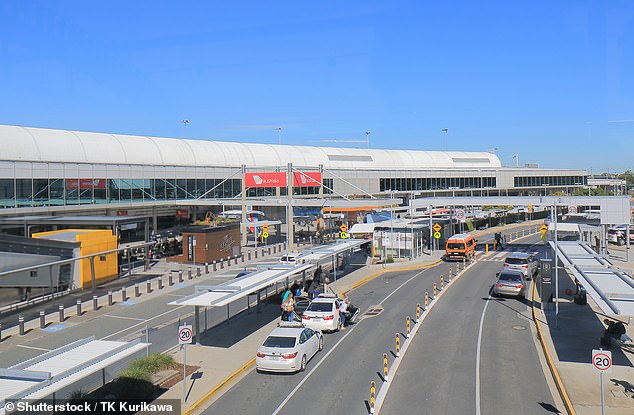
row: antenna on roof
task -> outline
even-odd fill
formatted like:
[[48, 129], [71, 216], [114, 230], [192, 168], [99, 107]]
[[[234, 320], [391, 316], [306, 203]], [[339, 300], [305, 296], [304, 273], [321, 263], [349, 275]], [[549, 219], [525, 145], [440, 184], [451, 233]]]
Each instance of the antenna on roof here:
[[188, 119], [184, 119], [180, 121], [184, 124], [185, 132], [184, 137], [182, 138], [186, 138], [186, 129], [187, 125], [189, 122], [189, 120]]

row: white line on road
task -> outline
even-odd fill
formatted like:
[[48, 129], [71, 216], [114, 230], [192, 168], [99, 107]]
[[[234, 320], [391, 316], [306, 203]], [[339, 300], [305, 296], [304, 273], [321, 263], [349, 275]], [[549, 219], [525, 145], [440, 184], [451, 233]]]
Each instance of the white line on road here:
[[118, 318], [121, 319], [139, 321], [146, 321], [146, 319], [137, 318], [121, 316], [106, 314], [104, 314], [104, 317]]
[[[288, 395], [284, 400], [275, 410], [271, 415], [277, 415], [300, 388], [328, 357], [352, 331], [358, 327], [362, 320], [358, 323], [351, 327], [347, 333], [333, 346], [313, 368], [299, 383]], [[386, 301], [395, 293], [401, 288], [411, 281], [424, 273], [429, 269], [424, 269], [400, 285], [396, 288], [379, 303], [379, 305], [383, 304]]]
[[50, 349], [42, 348], [38, 347], [23, 345], [16, 345], [17, 347], [21, 347], [23, 348], [36, 350], [41, 351], [49, 352], [52, 350]]
[[480, 410], [480, 358], [481, 354], [482, 334], [483, 325], [486, 311], [492, 297], [489, 294], [481, 316], [479, 327], [478, 338], [475, 367], [476, 371], [476, 415], [480, 415], [481, 411]]
[[143, 325], [152, 320], [163, 316], [174, 312], [186, 306], [183, 306], [185, 305], [181, 306], [175, 307], [169, 311], [163, 313], [155, 316], [147, 320], [145, 320], [136, 324], [118, 331], [102, 338], [101, 340], [104, 340], [129, 330], [135, 327]]

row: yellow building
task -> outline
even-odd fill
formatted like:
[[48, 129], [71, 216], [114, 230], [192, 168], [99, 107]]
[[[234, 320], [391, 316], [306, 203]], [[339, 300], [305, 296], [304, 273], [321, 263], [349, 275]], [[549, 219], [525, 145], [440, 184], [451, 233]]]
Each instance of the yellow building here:
[[[43, 238], [62, 241], [79, 243], [79, 250], [77, 256], [85, 256], [100, 252], [117, 249], [117, 239], [110, 230], [68, 229], [54, 231], [35, 233], [31, 236], [34, 238]], [[95, 257], [94, 263], [95, 279], [96, 284], [102, 283], [115, 278], [118, 276], [118, 254], [115, 252], [110, 254]], [[82, 289], [91, 287], [92, 279], [90, 263], [90, 259], [83, 259], [78, 261], [73, 267], [73, 287]]]

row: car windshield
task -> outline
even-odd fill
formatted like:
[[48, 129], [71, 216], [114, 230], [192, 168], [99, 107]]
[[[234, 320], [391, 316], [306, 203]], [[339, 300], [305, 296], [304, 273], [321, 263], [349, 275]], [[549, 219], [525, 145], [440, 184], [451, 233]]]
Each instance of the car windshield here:
[[447, 249], [464, 249], [464, 247], [465, 247], [463, 243], [448, 243], [447, 245]]
[[273, 336], [269, 336], [264, 343], [263, 346], [267, 347], [278, 348], [293, 348], [296, 342], [296, 338], [294, 337]]
[[507, 258], [505, 262], [508, 264], [513, 265], [520, 265], [525, 264], [527, 263], [527, 259], [515, 258]]
[[279, 259], [283, 262], [291, 262], [295, 261], [295, 257], [291, 256], [284, 256]]
[[325, 312], [329, 312], [332, 311], [332, 303], [314, 302], [312, 302], [308, 308], [307, 311]]
[[521, 279], [519, 275], [511, 274], [507, 274], [503, 273], [499, 275], [499, 281], [521, 281]]

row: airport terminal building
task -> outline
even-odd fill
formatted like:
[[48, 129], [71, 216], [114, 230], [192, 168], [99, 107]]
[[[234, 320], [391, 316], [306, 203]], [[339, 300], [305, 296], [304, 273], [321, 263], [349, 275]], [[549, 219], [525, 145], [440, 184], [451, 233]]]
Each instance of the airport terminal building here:
[[[535, 167], [503, 167], [497, 155], [487, 152], [395, 150], [301, 146], [246, 143], [124, 135], [1, 125], [0, 133], [0, 217], [71, 214], [78, 215], [127, 215], [174, 216], [177, 210], [206, 204], [217, 207], [219, 199], [227, 201], [227, 205], [239, 205], [244, 172], [287, 172], [291, 163], [293, 171], [321, 173], [323, 188], [312, 186], [293, 188], [293, 197], [309, 199], [322, 195], [327, 198], [385, 196], [394, 193], [396, 197], [414, 194], [416, 198], [431, 196], [465, 196], [545, 195], [558, 191], [569, 193], [587, 184], [587, 172], [583, 170], [555, 169], [542, 169]], [[247, 188], [247, 196], [253, 200], [271, 198], [288, 197], [286, 187]]]

